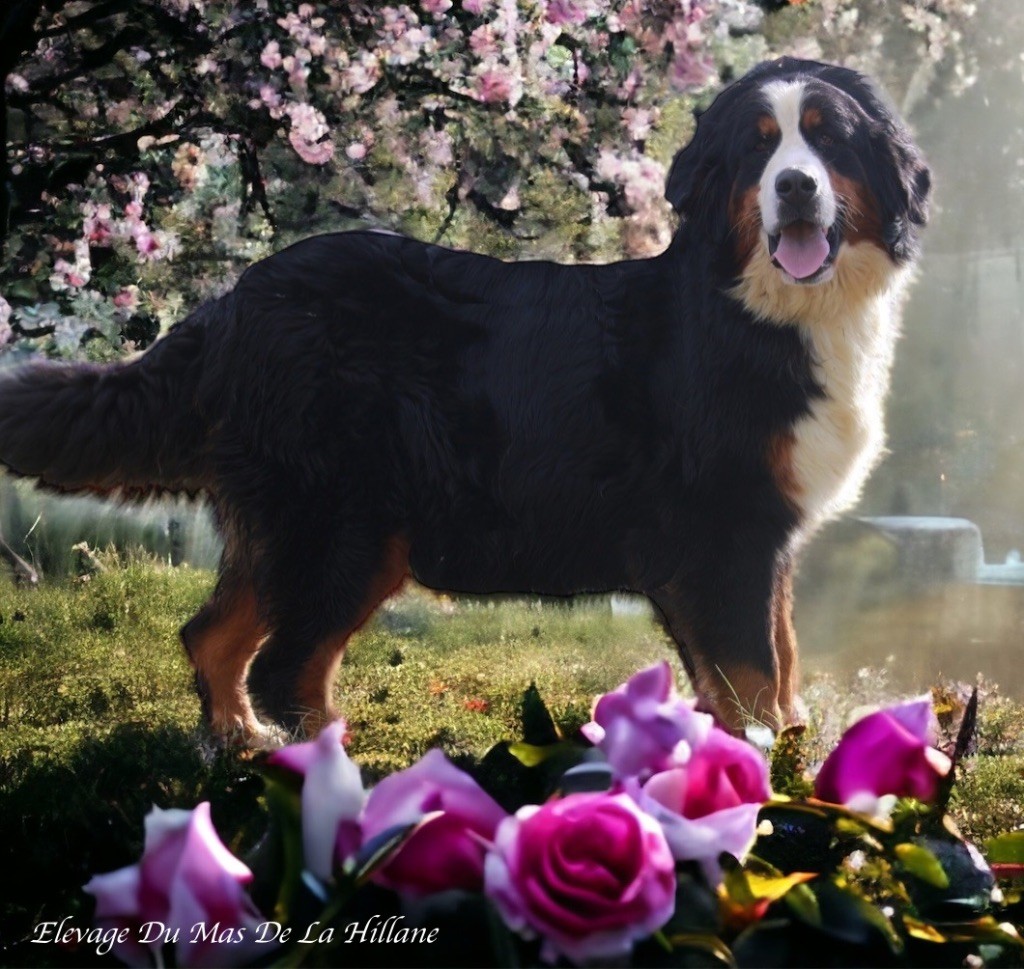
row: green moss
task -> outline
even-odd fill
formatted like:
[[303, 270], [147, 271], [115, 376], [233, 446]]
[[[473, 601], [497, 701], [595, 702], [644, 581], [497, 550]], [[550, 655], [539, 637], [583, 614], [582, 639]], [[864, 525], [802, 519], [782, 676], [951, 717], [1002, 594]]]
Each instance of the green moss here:
[[979, 843], [998, 834], [1020, 827], [1024, 822], [1024, 755], [1008, 756], [979, 756], [969, 761], [954, 790], [951, 811], [961, 830], [968, 839]]

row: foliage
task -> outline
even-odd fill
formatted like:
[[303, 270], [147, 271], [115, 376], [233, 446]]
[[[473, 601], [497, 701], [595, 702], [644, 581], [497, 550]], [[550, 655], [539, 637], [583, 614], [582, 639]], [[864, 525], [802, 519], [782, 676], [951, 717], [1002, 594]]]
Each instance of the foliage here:
[[415, 4], [351, 4], [210, 0], [17, 0], [0, 29], [6, 194], [2, 198], [5, 261], [0, 273], [0, 345], [11, 340], [55, 354], [104, 358], [148, 343], [199, 300], [221, 292], [244, 265], [309, 232], [368, 223], [501, 255], [604, 259], [659, 250], [668, 237], [669, 212], [660, 195], [667, 164], [692, 131], [691, 109], [718, 85], [773, 52], [832, 57], [875, 70], [891, 63], [880, 39], [897, 28], [910, 56], [923, 65], [959, 64], [957, 27], [973, 8], [964, 0], [823, 0], [765, 15], [749, 0], [427, 0]]

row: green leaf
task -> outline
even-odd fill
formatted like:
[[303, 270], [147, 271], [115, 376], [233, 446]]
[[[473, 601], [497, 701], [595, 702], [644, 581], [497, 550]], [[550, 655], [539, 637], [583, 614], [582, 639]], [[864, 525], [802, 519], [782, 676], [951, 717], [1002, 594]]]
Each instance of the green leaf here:
[[991, 839], [985, 843], [985, 855], [990, 863], [1001, 863], [1024, 864], [1024, 830], [1003, 834]]
[[691, 933], [679, 933], [666, 938], [672, 949], [694, 949], [709, 955], [724, 965], [731, 967], [736, 967], [736, 961], [731, 951], [725, 943], [714, 935]]
[[265, 779], [267, 807], [271, 818], [271, 836], [275, 838], [278, 845], [280, 870], [280, 887], [274, 906], [274, 919], [283, 922], [287, 922], [300, 885], [304, 864], [301, 825], [301, 804], [299, 796], [293, 788], [268, 775]]
[[752, 890], [745, 871], [737, 865], [725, 871], [723, 885], [728, 900], [742, 906], [752, 906], [759, 900]]
[[541, 746], [523, 742], [509, 744], [509, 752], [526, 767], [535, 767], [543, 763], [552, 757], [573, 750], [573, 745], [565, 741]]
[[785, 903], [799, 920], [816, 928], [821, 928], [821, 913], [817, 897], [808, 885], [798, 884], [789, 890], [784, 897]]
[[791, 889], [817, 877], [816, 873], [795, 872], [787, 875], [769, 876], [748, 872], [747, 877], [747, 883], [751, 891], [758, 900], [766, 900], [773, 902], [785, 896]]
[[548, 49], [545, 55], [545, 58], [551, 66], [557, 69], [567, 64], [571, 59], [571, 51], [567, 48], [558, 44], [552, 44]]
[[919, 845], [907, 842], [896, 845], [894, 850], [902, 868], [922, 881], [939, 889], [945, 889], [949, 887], [949, 878], [937, 857], [928, 849]]
[[820, 930], [841, 941], [856, 945], [869, 946], [882, 939], [893, 954], [899, 954], [904, 948], [903, 940], [889, 920], [878, 908], [857, 894], [829, 882], [823, 882], [813, 887], [821, 913]]

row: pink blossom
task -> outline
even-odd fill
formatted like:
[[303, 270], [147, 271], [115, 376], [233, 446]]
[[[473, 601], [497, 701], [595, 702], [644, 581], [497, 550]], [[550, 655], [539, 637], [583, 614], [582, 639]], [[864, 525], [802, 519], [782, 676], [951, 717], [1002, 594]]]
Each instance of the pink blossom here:
[[542, 958], [552, 963], [561, 955], [576, 963], [613, 961], [617, 964], [628, 956], [634, 942], [661, 928], [674, 912], [676, 883], [674, 859], [659, 825], [628, 796], [620, 793], [575, 794], [540, 806], [528, 805], [502, 822], [486, 860], [485, 890], [510, 928], [529, 938], [538, 935], [543, 939]]
[[653, 110], [634, 107], [628, 107], [622, 113], [622, 120], [631, 139], [635, 141], [644, 141], [650, 134], [655, 116]]
[[5, 346], [12, 341], [14, 334], [10, 322], [12, 314], [12, 307], [3, 296], [0, 296], [0, 347]]
[[421, 0], [421, 5], [424, 10], [430, 14], [436, 17], [442, 16], [446, 12], [452, 7], [452, 0]]
[[932, 801], [951, 766], [949, 758], [931, 745], [934, 734], [934, 718], [930, 699], [927, 695], [912, 701], [880, 710], [859, 720], [848, 729], [822, 766], [815, 781], [815, 795], [822, 800], [843, 804], [868, 813], [875, 813], [879, 798], [887, 796], [909, 796], [924, 801]]
[[91, 246], [109, 246], [114, 236], [114, 223], [113, 214], [109, 205], [98, 205], [92, 202], [86, 202], [82, 207], [82, 213], [85, 217], [82, 223], [82, 234]]
[[476, 16], [481, 16], [494, 0], [462, 0], [462, 7], [466, 12]]
[[138, 286], [129, 286], [119, 291], [113, 298], [112, 302], [117, 309], [131, 310], [135, 309], [138, 303]]
[[133, 172], [129, 177], [129, 186], [132, 197], [135, 202], [141, 202], [148, 192], [150, 185], [150, 180], [147, 174], [143, 172]]
[[289, 142], [303, 160], [310, 164], [324, 165], [334, 156], [334, 144], [328, 137], [329, 129], [323, 115], [311, 105], [303, 103], [288, 106], [287, 110], [291, 120], [291, 128], [289, 132]]
[[507, 102], [511, 101], [514, 89], [514, 79], [507, 70], [498, 67], [485, 70], [475, 76], [470, 84], [474, 97], [478, 100], [485, 103]]
[[660, 821], [675, 859], [698, 861], [713, 884], [722, 880], [718, 857], [724, 851], [741, 859], [755, 840], [758, 812], [771, 795], [767, 763], [763, 755], [748, 743], [715, 727], [682, 765], [654, 774], [637, 793], [636, 785], [630, 786], [641, 806]]
[[381, 884], [416, 896], [454, 888], [479, 890], [483, 883], [485, 841], [490, 841], [506, 813], [469, 775], [455, 767], [440, 750], [430, 751], [412, 767], [384, 778], [371, 792], [364, 811], [363, 834], [367, 840], [394, 826], [413, 824], [432, 812], [441, 812], [416, 831], [374, 876]]
[[663, 661], [634, 674], [624, 685], [596, 699], [591, 721], [582, 728], [583, 735], [603, 751], [613, 769], [620, 777], [647, 776], [685, 761], [692, 749], [705, 741], [711, 729], [712, 717], [695, 712], [692, 705], [678, 696], [674, 687], [671, 667]]
[[576, 0], [548, 0], [545, 9], [545, 17], [549, 22], [560, 25], [569, 24], [581, 24], [585, 22], [588, 16], [585, 5], [580, 3]]
[[676, 51], [670, 70], [670, 80], [675, 88], [682, 91], [686, 91], [702, 87], [707, 84], [714, 72], [714, 66], [712, 60], [705, 55], [697, 56], [689, 49], [685, 47]]
[[497, 37], [491, 24], [483, 24], [472, 31], [469, 40], [469, 46], [473, 53], [482, 58], [496, 56], [500, 49]]
[[[180, 931], [175, 947], [177, 965], [188, 967], [239, 965], [254, 957], [262, 948], [254, 942], [255, 929], [263, 920], [242, 887], [253, 879], [250, 870], [227, 850], [216, 834], [211, 821], [209, 802], [203, 802], [192, 811], [153, 809], [145, 820], [145, 847], [138, 864], [92, 878], [84, 889], [96, 898], [95, 923], [103, 929], [129, 929], [129, 939], [123, 943], [115, 943], [113, 952], [128, 965], [149, 966], [161, 949], [157, 941], [147, 947], [139, 941], [139, 929], [147, 922], [162, 922], [168, 931]], [[194, 925], [218, 923], [218, 938], [224, 939], [230, 930], [234, 941], [195, 940]]]
[[360, 53], [359, 58], [348, 65], [342, 73], [342, 85], [345, 90], [360, 94], [365, 93], [374, 87], [380, 79], [381, 75], [380, 62], [375, 54], [365, 51]]
[[354, 161], [358, 161], [364, 159], [367, 153], [366, 145], [361, 142], [352, 142], [346, 147], [345, 152], [347, 157]]
[[260, 56], [261, 65], [271, 70], [279, 68], [282, 64], [282, 57], [278, 41], [274, 40], [267, 43]]
[[259, 92], [261, 101], [269, 108], [278, 108], [281, 104], [281, 95], [271, 84], [265, 84], [260, 86]]

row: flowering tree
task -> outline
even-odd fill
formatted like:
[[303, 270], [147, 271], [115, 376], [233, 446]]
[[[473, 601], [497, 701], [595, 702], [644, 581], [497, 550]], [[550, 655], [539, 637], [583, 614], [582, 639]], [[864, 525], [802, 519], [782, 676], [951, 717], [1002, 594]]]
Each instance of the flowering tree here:
[[669, 209], [660, 196], [666, 164], [693, 129], [691, 109], [719, 83], [775, 52], [837, 57], [872, 68], [885, 63], [879, 40], [893, 24], [910, 31], [923, 63], [943, 63], [955, 45], [957, 24], [971, 6], [962, 0], [917, 0], [906, 4], [840, 0], [764, 4], [779, 11], [767, 17], [754, 0], [426, 0], [393, 4], [210, 0], [15, 0], [0, 23], [6, 193], [0, 193], [4, 259], [0, 272], [0, 346], [16, 338], [55, 354], [106, 356], [145, 345], [199, 300], [224, 289], [242, 266], [309, 232], [370, 224], [496, 254], [586, 259], [649, 253], [664, 245], [670, 231]]

